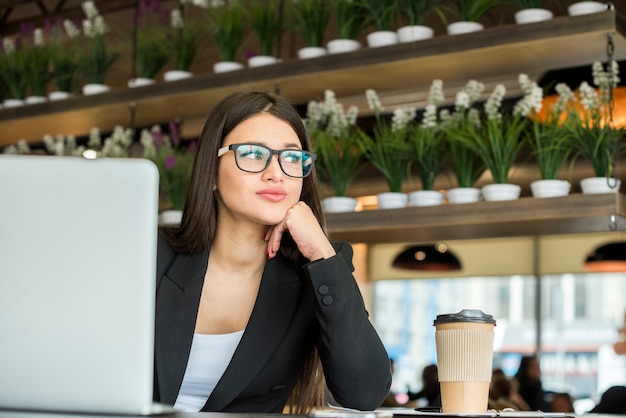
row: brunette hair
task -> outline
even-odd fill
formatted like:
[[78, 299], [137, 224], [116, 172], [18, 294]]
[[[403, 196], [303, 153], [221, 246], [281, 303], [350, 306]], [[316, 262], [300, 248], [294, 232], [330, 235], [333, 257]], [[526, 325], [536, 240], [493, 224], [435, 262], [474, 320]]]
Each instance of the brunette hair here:
[[[303, 150], [312, 151], [312, 146], [302, 119], [293, 106], [284, 98], [278, 95], [255, 91], [241, 91], [226, 96], [209, 113], [200, 136], [180, 227], [162, 230], [173, 248], [178, 252], [190, 254], [206, 250], [212, 243], [215, 237], [217, 226], [217, 205], [214, 188], [217, 181], [218, 165], [218, 149], [222, 147], [225, 137], [237, 126], [251, 116], [261, 113], [268, 113], [288, 123], [298, 136]], [[315, 350], [313, 350], [296, 385], [288, 402], [288, 408], [295, 413], [304, 413], [314, 407], [322, 406], [323, 402], [324, 381], [320, 359]], [[315, 167], [310, 175], [304, 178], [300, 199], [310, 207], [321, 226], [326, 228], [320, 201], [321, 200]], [[280, 248], [281, 253], [298, 269], [305, 261], [288, 232], [283, 236]]]

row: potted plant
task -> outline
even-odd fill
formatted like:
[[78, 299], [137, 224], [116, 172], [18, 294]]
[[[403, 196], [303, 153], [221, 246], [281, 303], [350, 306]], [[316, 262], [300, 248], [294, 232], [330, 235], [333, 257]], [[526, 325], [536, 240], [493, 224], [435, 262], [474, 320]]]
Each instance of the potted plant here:
[[83, 45], [83, 56], [80, 60], [81, 64], [81, 75], [87, 83], [83, 87], [83, 94], [88, 95], [102, 93], [110, 90], [110, 87], [105, 84], [109, 70], [118, 58], [118, 53], [111, 54], [108, 49], [105, 36], [110, 30], [104, 19], [100, 14], [93, 1], [88, 0], [83, 2], [81, 6], [86, 17], [83, 21], [83, 33], [88, 42]]
[[571, 185], [569, 181], [558, 179], [558, 174], [571, 152], [567, 138], [560, 124], [560, 117], [567, 104], [572, 96], [571, 91], [564, 83], [557, 84], [556, 89], [559, 93], [559, 100], [547, 109], [543, 109], [543, 91], [535, 82], [530, 80], [526, 74], [520, 74], [519, 79], [526, 100], [519, 101], [518, 106], [523, 106], [522, 114], [530, 117], [531, 121], [527, 134], [526, 141], [532, 151], [538, 166], [541, 178], [531, 183], [531, 190], [534, 197], [555, 197], [568, 195]]
[[506, 93], [506, 88], [501, 84], [497, 84], [484, 106], [484, 117], [479, 126], [459, 132], [459, 139], [463, 141], [479, 155], [492, 175], [493, 183], [482, 187], [482, 194], [485, 200], [510, 200], [518, 198], [521, 191], [520, 185], [509, 184], [509, 173], [521, 150], [524, 146], [523, 135], [528, 119], [517, 112], [509, 113], [502, 112], [501, 107], [502, 101]]
[[466, 131], [472, 132], [480, 128], [480, 111], [474, 107], [485, 88], [484, 84], [474, 80], [469, 80], [464, 88], [456, 94], [455, 103], [455, 111], [450, 115], [441, 117], [444, 129], [446, 148], [446, 153], [451, 164], [452, 171], [457, 183], [457, 187], [451, 188], [447, 193], [449, 203], [473, 203], [480, 200], [480, 189], [474, 186], [487, 168], [483, 160], [473, 147], [469, 146], [463, 139]]
[[211, 5], [207, 9], [209, 20], [208, 26], [210, 36], [217, 47], [221, 61], [214, 64], [213, 68], [216, 73], [238, 70], [243, 68], [243, 64], [236, 61], [237, 56], [248, 24], [246, 20], [245, 10], [241, 4], [237, 1], [230, 1], [224, 4]]
[[323, 45], [324, 38], [330, 17], [330, 7], [329, 0], [293, 0], [287, 3], [290, 10], [289, 14], [292, 18], [291, 24], [292, 30], [304, 41], [305, 47], [298, 50], [298, 55], [300, 59], [315, 57], [325, 55], [327, 52]]
[[368, 12], [368, 23], [376, 29], [367, 35], [366, 39], [369, 47], [377, 47], [395, 44], [398, 42], [396, 31], [391, 29], [397, 14], [397, 4], [395, 0], [354, 0], [362, 2], [362, 7]]
[[451, 10], [458, 17], [458, 21], [447, 25], [447, 32], [452, 35], [468, 33], [484, 29], [483, 24], [479, 22], [480, 19], [498, 4], [502, 1], [500, 0], [451, 0], [452, 7]]
[[49, 92], [48, 99], [55, 100], [64, 99], [71, 96], [75, 90], [80, 77], [80, 57], [78, 48], [78, 44], [81, 34], [80, 30], [70, 19], [65, 19], [60, 26], [54, 27], [52, 31], [51, 54], [52, 80], [56, 87], [56, 91]]
[[[27, 86], [26, 67], [27, 63], [26, 56], [22, 48], [16, 47], [16, 42], [11, 38], [3, 38], [3, 50], [0, 56], [0, 74], [7, 88], [10, 97], [3, 102], [5, 107], [11, 107], [23, 105], [27, 90]], [[18, 46], [20, 42], [18, 38]]]
[[51, 79], [50, 67], [51, 59], [51, 49], [49, 44], [45, 41], [43, 29], [37, 28], [25, 38], [28, 40], [20, 46], [24, 49], [25, 59], [25, 74], [27, 81], [28, 94], [25, 100], [26, 103], [40, 103], [46, 100], [48, 85]]
[[366, 25], [367, 17], [367, 12], [359, 0], [329, 0], [337, 38], [330, 40], [327, 44], [327, 49], [329, 53], [342, 53], [357, 50], [362, 46], [356, 38], [361, 34]]
[[250, 26], [253, 32], [255, 33], [259, 43], [259, 55], [248, 58], [248, 65], [251, 67], [273, 64], [279, 62], [274, 50], [283, 30], [282, 12], [279, 0], [254, 0], [249, 4], [250, 10]]
[[197, 24], [185, 22], [181, 8], [174, 8], [170, 13], [170, 32], [173, 54], [174, 70], [169, 70], [164, 73], [164, 81], [173, 81], [193, 76], [190, 69], [196, 57], [198, 42], [197, 38], [199, 31]]
[[169, 125], [169, 135], [163, 133], [160, 126], [156, 125], [149, 129], [141, 130], [140, 141], [144, 148], [143, 157], [149, 159], [154, 162], [159, 171], [160, 205], [161, 210], [160, 217], [160, 222], [166, 224], [175, 224], [180, 222], [195, 156], [196, 143], [194, 142], [186, 145], [182, 144], [178, 136], [178, 128], [172, 121]]
[[545, 0], [514, 0], [520, 9], [514, 14], [514, 18], [517, 24], [531, 23], [553, 19], [553, 13], [544, 7]]
[[408, 196], [402, 192], [402, 185], [410, 173], [411, 157], [411, 148], [407, 138], [408, 123], [415, 117], [416, 108], [400, 108], [395, 110], [391, 119], [386, 119], [382, 113], [384, 109], [381, 104], [376, 91], [372, 89], [367, 89], [366, 96], [369, 108], [374, 112], [375, 122], [371, 134], [362, 129], [359, 130], [358, 143], [362, 150], [366, 159], [374, 165], [384, 177], [389, 189], [389, 193], [381, 193], [377, 195], [379, 208], [384, 209], [390, 208], [403, 207], [408, 204]]
[[433, 189], [435, 180], [442, 168], [445, 156], [444, 149], [444, 139], [442, 127], [438, 120], [438, 106], [443, 100], [443, 82], [437, 79], [432, 82], [426, 107], [423, 113], [421, 123], [408, 125], [408, 140], [412, 147], [413, 161], [417, 168], [422, 185], [422, 190], [416, 191], [409, 194], [410, 203], [415, 206], [425, 206], [443, 204], [444, 194]]
[[363, 152], [356, 142], [357, 130], [356, 123], [359, 109], [354, 106], [345, 111], [343, 105], [336, 100], [335, 92], [326, 89], [324, 102], [311, 101], [308, 103], [305, 123], [313, 144], [314, 151], [318, 157], [316, 165], [320, 180], [331, 183], [335, 196], [327, 197], [322, 201], [325, 212], [351, 211], [355, 209], [358, 200], [347, 196], [347, 189], [362, 169], [365, 163]]
[[423, 0], [419, 1], [411, 0], [397, 0], [398, 8], [398, 12], [402, 17], [406, 18], [406, 25], [398, 28], [397, 33], [399, 42], [411, 42], [430, 38], [434, 36], [434, 30], [427, 26], [423, 25], [423, 21], [426, 16], [433, 11], [440, 13], [439, 5], [442, 3], [442, 0]]
[[567, 108], [563, 126], [574, 150], [574, 160], [579, 157], [583, 158], [592, 166], [595, 177], [581, 180], [581, 186], [583, 193], [606, 193], [618, 191], [621, 185], [619, 180], [614, 178], [613, 163], [616, 157], [624, 154], [625, 148], [624, 144], [621, 140], [626, 134], [624, 128], [611, 127], [609, 110], [610, 90], [614, 89], [619, 80], [619, 66], [614, 60], [606, 71], [600, 62], [595, 62], [592, 67], [594, 84], [598, 87], [598, 91], [584, 81], [579, 85], [576, 100], [580, 105]]
[[169, 60], [173, 49], [166, 30], [168, 24], [169, 12], [162, 9], [161, 4], [158, 0], [140, 0], [137, 5], [136, 55], [137, 77], [133, 77], [128, 83], [129, 87], [136, 87], [151, 84], [153, 84], [156, 76]]
[[607, 10], [607, 3], [603, 1], [587, 0], [573, 0], [568, 7], [568, 14], [571, 16], [583, 15], [586, 14], [595, 13]]

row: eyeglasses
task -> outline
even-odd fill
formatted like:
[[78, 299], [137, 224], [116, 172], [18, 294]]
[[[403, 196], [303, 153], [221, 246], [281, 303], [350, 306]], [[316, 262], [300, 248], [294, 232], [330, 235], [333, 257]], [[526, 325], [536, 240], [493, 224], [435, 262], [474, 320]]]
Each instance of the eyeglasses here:
[[274, 150], [264, 146], [255, 144], [233, 144], [218, 149], [218, 158], [226, 154], [229, 150], [233, 150], [237, 167], [244, 172], [258, 173], [263, 171], [269, 166], [272, 155], [277, 155], [280, 168], [287, 176], [297, 178], [303, 178], [308, 176], [311, 172], [316, 156], [313, 152], [297, 149]]

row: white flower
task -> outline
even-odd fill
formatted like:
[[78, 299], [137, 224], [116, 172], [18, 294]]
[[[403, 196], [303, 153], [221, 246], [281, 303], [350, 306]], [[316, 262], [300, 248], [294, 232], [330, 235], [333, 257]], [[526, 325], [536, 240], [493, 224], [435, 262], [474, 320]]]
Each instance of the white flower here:
[[537, 112], [541, 111], [543, 99], [543, 90], [525, 74], [519, 74], [518, 80], [521, 88], [525, 96], [516, 103], [513, 110], [513, 114], [523, 116], [525, 117], [530, 115], [531, 111]]
[[358, 106], [352, 105], [348, 110], [346, 114], [346, 118], [348, 125], [352, 126], [356, 124], [358, 116], [359, 110]]
[[482, 83], [472, 79], [473, 80], [469, 80], [464, 89], [464, 91], [468, 94], [469, 98], [470, 104], [474, 103], [475, 101], [479, 99], [485, 88], [485, 85]]
[[45, 45], [45, 40], [43, 30], [40, 28], [36, 28], [33, 33], [33, 44], [36, 46], [41, 47]]
[[378, 96], [375, 90], [371, 89], [367, 89], [366, 92], [366, 97], [368, 104], [369, 108], [377, 113], [381, 113], [384, 109], [382, 106]]
[[94, 31], [96, 35], [101, 35], [105, 34], [108, 30], [108, 27], [103, 17], [99, 15], [94, 20]]
[[151, 133], [148, 129], [143, 129], [140, 133], [140, 142], [144, 149], [144, 154], [143, 154], [145, 158], [151, 158], [156, 156], [156, 148], [154, 142], [154, 138]]
[[500, 120], [502, 116], [499, 112], [500, 107], [503, 99], [506, 93], [506, 87], [502, 84], [498, 84], [488, 99], [484, 106], [486, 115], [488, 119], [493, 120]]
[[4, 38], [3, 41], [3, 48], [6, 54], [9, 55], [14, 53], [15, 51], [15, 45], [14, 41], [10, 38]]
[[607, 102], [609, 99], [609, 90], [615, 87], [620, 82], [619, 73], [619, 64], [615, 61], [611, 61], [609, 70], [605, 72], [603, 65], [599, 62], [595, 61], [592, 66], [593, 84], [600, 89], [602, 101]]
[[355, 125], [358, 115], [358, 107], [352, 105], [346, 114], [342, 103], [337, 102], [335, 93], [331, 90], [325, 90], [325, 102], [310, 101], [307, 106], [307, 116], [305, 123], [308, 129], [312, 132], [318, 130], [325, 130], [331, 133], [334, 137], [338, 137], [351, 126]]
[[65, 19], [63, 23], [64, 28], [67, 35], [70, 39], [74, 39], [78, 37], [81, 33], [79, 29], [77, 27], [71, 20]]
[[89, 1], [84, 1], [81, 6], [83, 11], [88, 19], [92, 19], [96, 17], [99, 13], [93, 1], [87, 0]]
[[16, 143], [16, 144], [5, 147], [3, 151], [4, 154], [29, 154], [31, 151], [30, 147], [26, 141], [27, 140], [21, 139]]
[[127, 151], [132, 142], [134, 131], [129, 128], [125, 129], [120, 126], [115, 126], [114, 130], [110, 137], [106, 138], [101, 150], [101, 155], [104, 157], [123, 157], [127, 155]]
[[176, 8], [171, 11], [170, 18], [170, 23], [172, 28], [177, 29], [183, 29], [185, 25], [182, 16], [180, 9]]
[[433, 128], [437, 127], [437, 106], [434, 104], [428, 104], [425, 109], [422, 120], [422, 127], [427, 128]]
[[435, 79], [431, 84], [428, 99], [429, 104], [437, 105], [442, 102], [445, 98], [443, 92], [443, 81], [439, 79]]
[[599, 108], [599, 98], [597, 93], [595, 89], [590, 86], [585, 80], [579, 85], [579, 90], [581, 97], [581, 103], [584, 109], [589, 110], [593, 110]]
[[411, 121], [415, 118], [416, 114], [416, 107], [403, 107], [394, 109], [394, 111], [391, 120], [391, 128], [392, 132], [396, 132], [405, 129]]
[[553, 105], [553, 109], [558, 115], [565, 110], [568, 103], [576, 101], [576, 97], [572, 90], [571, 90], [567, 84], [563, 83], [559, 83], [555, 86], [555, 90], [558, 94], [558, 97], [556, 101]]
[[470, 97], [466, 90], [465, 92], [464, 90], [462, 91], [457, 92], [455, 102], [455, 109], [458, 113], [470, 107]]

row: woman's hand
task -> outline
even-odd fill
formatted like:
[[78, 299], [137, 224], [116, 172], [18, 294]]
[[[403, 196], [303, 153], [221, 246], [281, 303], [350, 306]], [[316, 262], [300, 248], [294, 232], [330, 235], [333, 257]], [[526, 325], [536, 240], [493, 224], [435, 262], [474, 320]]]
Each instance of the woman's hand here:
[[274, 258], [279, 249], [282, 236], [285, 231], [288, 231], [297, 245], [299, 250], [308, 260], [313, 261], [323, 258], [333, 257], [336, 253], [310, 208], [306, 203], [300, 201], [288, 210], [282, 221], [275, 225], [268, 228], [264, 238], [267, 243], [267, 252], [268, 258]]

